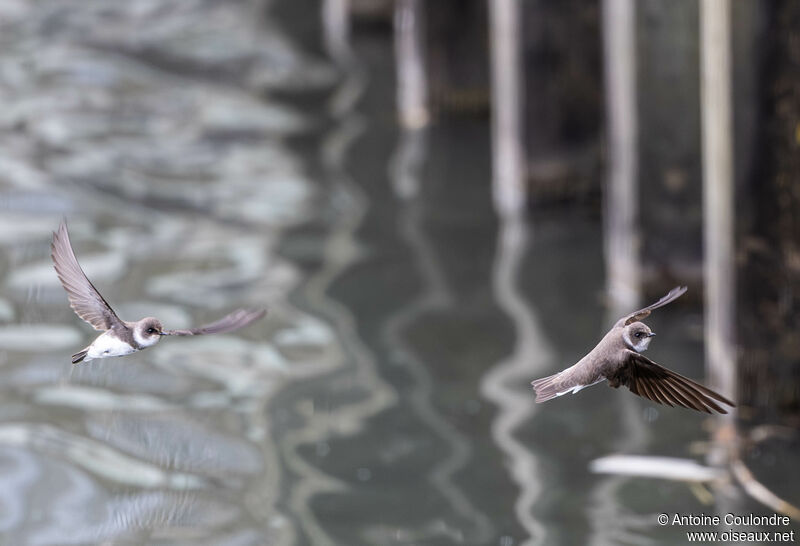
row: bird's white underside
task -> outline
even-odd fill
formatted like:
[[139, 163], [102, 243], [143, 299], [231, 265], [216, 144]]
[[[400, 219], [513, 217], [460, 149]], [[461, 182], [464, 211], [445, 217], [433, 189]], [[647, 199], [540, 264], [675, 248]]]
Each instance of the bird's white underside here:
[[111, 335], [111, 331], [108, 331], [101, 335], [88, 347], [88, 351], [84, 360], [88, 360], [102, 358], [117, 356], [123, 356], [137, 351], [132, 346], [126, 343], [115, 336]]

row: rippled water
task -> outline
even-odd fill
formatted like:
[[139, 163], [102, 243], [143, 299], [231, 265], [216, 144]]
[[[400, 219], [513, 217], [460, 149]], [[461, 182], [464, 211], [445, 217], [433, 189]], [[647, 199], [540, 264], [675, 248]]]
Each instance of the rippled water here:
[[[355, 41], [359, 70], [337, 68], [293, 35], [293, 28], [272, 13], [273, 3], [10, 1], [0, 4], [0, 323], [0, 530], [3, 544], [159, 543], [163, 544], [605, 544], [681, 543], [679, 529], [658, 527], [655, 518], [661, 512], [765, 511], [741, 495], [713, 496], [704, 487], [647, 478], [609, 477], [591, 473], [592, 460], [615, 452], [694, 458], [702, 462], [705, 418], [679, 410], [668, 411], [599, 386], [573, 399], [535, 407], [528, 381], [575, 361], [603, 332], [600, 218], [567, 210], [542, 215], [529, 225], [498, 225], [490, 209], [488, 135], [485, 120], [443, 120], [426, 132], [400, 134], [394, 124], [391, 46], [386, 37], [368, 33]], [[236, 307], [266, 305], [267, 318], [232, 335], [170, 340], [137, 355], [72, 366], [68, 358], [95, 334], [70, 311], [49, 259], [50, 233], [66, 216], [80, 263], [123, 319], [155, 314], [171, 329], [211, 320]], [[699, 310], [685, 301], [652, 317], [660, 342], [652, 352], [688, 376], [703, 368]], [[755, 457], [761, 477], [785, 497], [798, 489], [778, 471], [798, 462], [786, 443], [775, 442]]]

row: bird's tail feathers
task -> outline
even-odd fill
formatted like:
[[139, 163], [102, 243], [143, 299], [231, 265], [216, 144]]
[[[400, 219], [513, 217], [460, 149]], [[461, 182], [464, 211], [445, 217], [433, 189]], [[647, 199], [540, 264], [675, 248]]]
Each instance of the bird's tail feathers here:
[[72, 363], [75, 364], [82, 362], [84, 360], [88, 353], [88, 348], [86, 348], [72, 355], [71, 360]]
[[558, 373], [553, 375], [532, 381], [532, 385], [536, 393], [536, 403], [541, 403], [553, 399], [559, 395], [554, 384], [555, 380], [561, 373]]

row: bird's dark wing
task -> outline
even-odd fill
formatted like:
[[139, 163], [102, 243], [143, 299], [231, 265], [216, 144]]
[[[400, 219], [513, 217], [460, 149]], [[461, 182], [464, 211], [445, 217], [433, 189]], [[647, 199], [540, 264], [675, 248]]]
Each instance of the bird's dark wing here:
[[246, 326], [264, 316], [266, 312], [264, 309], [252, 310], [239, 309], [234, 311], [222, 318], [212, 323], [200, 327], [189, 329], [165, 330], [161, 333], [168, 335], [184, 336], [223, 333], [229, 332]]
[[652, 311], [668, 304], [682, 295], [687, 291], [687, 287], [675, 287], [667, 294], [656, 302], [648, 306], [634, 312], [620, 319], [615, 325], [615, 327], [625, 326], [634, 322], [640, 321], [650, 315]]
[[51, 246], [51, 257], [59, 279], [67, 293], [70, 305], [79, 317], [98, 330], [107, 330], [122, 323], [110, 306], [88, 279], [80, 267], [76, 258], [69, 239], [66, 223], [62, 222], [57, 230], [53, 235]]
[[679, 406], [709, 413], [713, 410], [724, 414], [728, 412], [716, 402], [720, 402], [733, 407], [734, 403], [716, 392], [654, 362], [640, 354], [633, 351], [627, 351], [627, 362], [613, 375], [608, 378], [612, 387], [621, 384], [627, 386], [633, 393], [658, 403], [670, 406]]

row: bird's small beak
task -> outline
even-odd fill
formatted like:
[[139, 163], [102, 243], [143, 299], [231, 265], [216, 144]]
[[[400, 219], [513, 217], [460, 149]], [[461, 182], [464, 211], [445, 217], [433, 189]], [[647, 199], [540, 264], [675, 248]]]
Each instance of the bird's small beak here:
[[164, 336], [170, 335], [169, 333], [163, 332], [159, 332], [159, 335]]
[[650, 337], [656, 336], [656, 333], [655, 332], [652, 332], [647, 336]]

